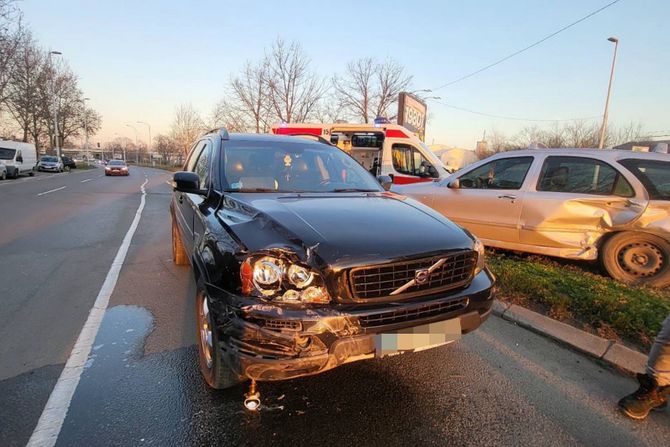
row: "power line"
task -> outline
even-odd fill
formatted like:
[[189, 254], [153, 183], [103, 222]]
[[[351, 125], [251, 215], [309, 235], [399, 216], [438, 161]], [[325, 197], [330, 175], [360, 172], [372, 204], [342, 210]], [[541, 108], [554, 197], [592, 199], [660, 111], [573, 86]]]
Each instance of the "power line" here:
[[435, 91], [462, 81], [469, 78], [506, 61], [513, 57], [522, 53], [540, 44], [562, 32], [584, 21], [617, 3], [622, 0], [615, 0], [581, 18], [576, 21], [569, 24], [533, 43], [498, 60], [477, 70], [434, 88], [430, 90]]
[[583, 121], [596, 119], [600, 119], [602, 117], [599, 115], [594, 116], [577, 118], [559, 119], [549, 119], [527, 118], [499, 115], [476, 111], [471, 109], [466, 108], [453, 105], [440, 101], [432, 101], [439, 104], [453, 109], [478, 115], [494, 118], [504, 119], [509, 120], [533, 122], [554, 122], [577, 121]]

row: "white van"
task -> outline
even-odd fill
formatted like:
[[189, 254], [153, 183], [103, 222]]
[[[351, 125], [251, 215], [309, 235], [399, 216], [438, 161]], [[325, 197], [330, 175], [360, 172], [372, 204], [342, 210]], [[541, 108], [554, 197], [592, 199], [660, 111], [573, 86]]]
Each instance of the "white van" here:
[[12, 141], [0, 140], [0, 163], [5, 165], [7, 177], [16, 179], [19, 175], [26, 174], [33, 177], [35, 168], [37, 161], [37, 155], [35, 146], [31, 143], [18, 142]]

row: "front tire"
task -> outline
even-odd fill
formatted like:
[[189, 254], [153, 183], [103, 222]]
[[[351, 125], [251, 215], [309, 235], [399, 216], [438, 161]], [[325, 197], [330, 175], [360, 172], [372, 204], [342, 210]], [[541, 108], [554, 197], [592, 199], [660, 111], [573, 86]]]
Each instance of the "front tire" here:
[[3, 170], [0, 174], [0, 180], [6, 180], [7, 176], [6, 170]]
[[602, 248], [601, 255], [601, 262], [607, 273], [615, 279], [627, 284], [642, 284], [659, 288], [670, 286], [670, 243], [660, 237], [646, 233], [623, 232], [614, 235], [606, 241]]
[[199, 363], [201, 373], [208, 386], [214, 389], [226, 389], [244, 381], [244, 379], [236, 374], [224, 363], [217, 331], [213, 316], [209, 309], [209, 299], [201, 281], [198, 281], [196, 291], [196, 336], [198, 341]]
[[182, 239], [176, 224], [172, 218], [172, 249], [173, 261], [175, 265], [189, 265], [189, 259], [186, 251], [184, 247]]

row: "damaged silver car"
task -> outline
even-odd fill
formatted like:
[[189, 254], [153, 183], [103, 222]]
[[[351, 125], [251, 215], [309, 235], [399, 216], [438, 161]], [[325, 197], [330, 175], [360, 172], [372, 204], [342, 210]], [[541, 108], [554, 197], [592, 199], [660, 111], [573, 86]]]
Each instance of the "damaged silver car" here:
[[436, 183], [394, 186], [393, 190], [421, 201], [472, 232], [488, 246], [580, 260], [599, 260], [611, 276], [625, 283], [643, 283], [657, 287], [670, 286], [670, 159], [669, 155], [612, 150], [557, 149], [540, 149], [501, 153], [474, 164]]

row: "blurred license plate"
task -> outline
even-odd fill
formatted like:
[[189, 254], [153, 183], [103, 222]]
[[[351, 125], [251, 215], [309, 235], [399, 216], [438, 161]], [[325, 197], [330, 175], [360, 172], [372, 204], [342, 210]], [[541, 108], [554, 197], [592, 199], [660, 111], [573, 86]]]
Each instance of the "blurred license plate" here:
[[407, 352], [419, 351], [432, 348], [458, 340], [461, 336], [461, 327], [459, 318], [442, 321], [420, 326], [403, 329], [393, 333], [377, 334], [374, 337], [376, 357], [382, 357], [389, 356]]

